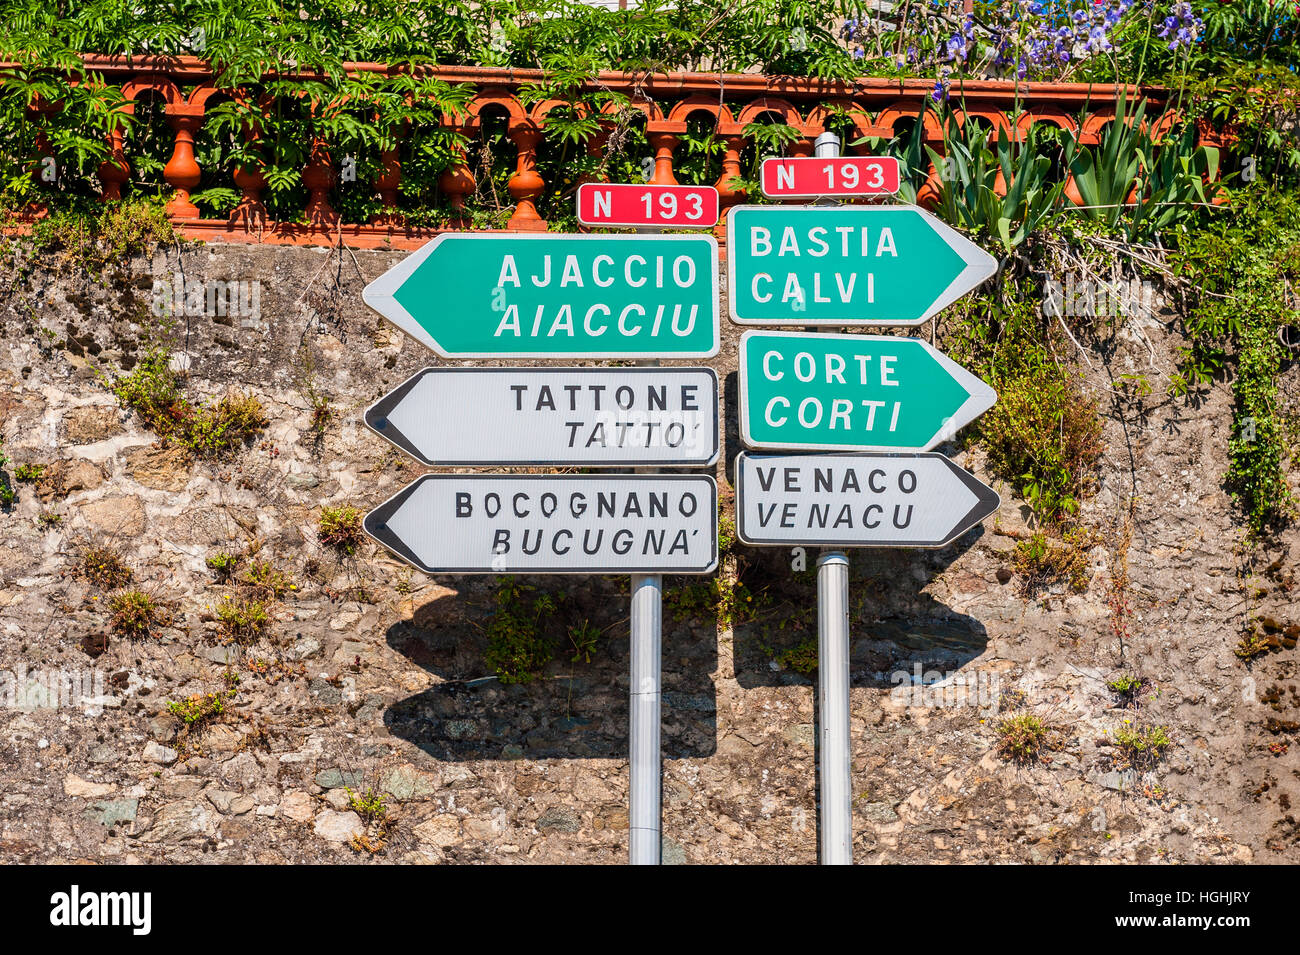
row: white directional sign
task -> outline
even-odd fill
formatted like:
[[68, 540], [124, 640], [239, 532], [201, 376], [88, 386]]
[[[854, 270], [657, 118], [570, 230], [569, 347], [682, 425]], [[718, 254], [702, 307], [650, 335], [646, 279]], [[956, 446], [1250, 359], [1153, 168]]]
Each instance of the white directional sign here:
[[739, 538], [747, 544], [760, 545], [855, 547], [943, 547], [995, 511], [1001, 503], [998, 494], [939, 453], [781, 455], [751, 455], [743, 452], [736, 460], [736, 512]]
[[710, 368], [425, 368], [368, 409], [364, 421], [374, 431], [427, 465], [511, 465], [613, 467], [658, 465], [697, 466], [713, 464], [719, 455], [717, 374]]
[[426, 574], [512, 573], [564, 573], [587, 574], [664, 573], [701, 574], [713, 571], [717, 563], [716, 485], [712, 477], [688, 475], [475, 475], [424, 475], [366, 516], [363, 527], [371, 537]]

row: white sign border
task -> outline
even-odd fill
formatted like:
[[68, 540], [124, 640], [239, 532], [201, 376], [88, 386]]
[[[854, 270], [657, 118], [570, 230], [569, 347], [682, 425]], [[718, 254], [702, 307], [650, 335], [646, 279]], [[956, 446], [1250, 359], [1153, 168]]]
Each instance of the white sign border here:
[[[722, 211], [720, 195], [715, 185], [693, 186], [680, 184], [640, 183], [613, 183], [587, 182], [579, 185], [575, 198], [575, 211], [578, 223], [587, 228], [629, 229], [650, 231], [703, 230], [711, 230], [717, 227]], [[718, 212], [710, 222], [702, 222], [696, 225], [676, 223], [672, 224], [637, 223], [624, 222], [616, 223], [587, 221], [582, 218], [582, 208], [581, 197], [583, 190], [611, 186], [634, 188], [652, 188], [673, 191], [679, 190], [683, 192], [712, 192]]]
[[[761, 164], [759, 182], [762, 196], [772, 199], [815, 199], [819, 198], [832, 199], [868, 198], [884, 196], [896, 196], [902, 185], [902, 164], [896, 157], [877, 156], [841, 155], [833, 157], [800, 156], [766, 157]], [[867, 192], [817, 192], [809, 193], [787, 192], [772, 194], [762, 188], [768, 164], [784, 163], [792, 160], [811, 163], [841, 160], [852, 160], [893, 162], [896, 168], [899, 186], [892, 191], [882, 190]]]

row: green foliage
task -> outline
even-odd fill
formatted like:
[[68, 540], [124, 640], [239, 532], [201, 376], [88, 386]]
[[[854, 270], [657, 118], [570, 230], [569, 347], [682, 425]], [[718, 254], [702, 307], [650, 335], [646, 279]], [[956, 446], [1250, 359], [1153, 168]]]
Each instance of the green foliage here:
[[818, 641], [816, 636], [810, 636], [793, 647], [787, 649], [780, 654], [778, 661], [783, 669], [792, 670], [804, 675], [810, 675], [818, 669]]
[[1041, 751], [1047, 743], [1050, 731], [1048, 726], [1042, 718], [1033, 714], [1021, 712], [1000, 720], [995, 727], [998, 738], [998, 751], [1002, 758], [1019, 763], [1030, 763], [1037, 760]]
[[112, 631], [120, 636], [131, 638], [147, 637], [155, 627], [165, 623], [165, 615], [159, 603], [152, 597], [139, 590], [128, 590], [113, 595], [110, 600], [109, 607], [112, 614], [110, 624]]
[[186, 727], [196, 728], [213, 721], [224, 714], [227, 699], [235, 694], [232, 688], [224, 694], [213, 692], [192, 695], [181, 701], [167, 701], [165, 705], [168, 712], [182, 721]]
[[[1220, 154], [1217, 147], [1196, 145], [1196, 128], [1191, 124], [1157, 142], [1146, 136], [1139, 150], [1139, 160], [1142, 177], [1138, 182], [1139, 192], [1126, 233], [1130, 241], [1148, 241], [1159, 235], [1168, 241], [1172, 229], [1186, 230], [1194, 219], [1200, 218], [1199, 206], [1206, 204], [1218, 188]], [[1212, 184], [1207, 192], [1206, 182]]]
[[1099, 144], [1095, 148], [1083, 144], [1081, 137], [1064, 137], [1064, 163], [1072, 175], [1083, 202], [1081, 214], [1112, 229], [1117, 227], [1137, 179], [1142, 159], [1143, 136], [1142, 126], [1146, 119], [1147, 102], [1143, 99], [1131, 111], [1122, 92], [1116, 105], [1116, 119], [1108, 124]]
[[27, 483], [34, 483], [40, 480], [45, 470], [44, 465], [32, 463], [27, 463], [14, 467], [13, 476], [16, 481]]
[[750, 622], [771, 602], [771, 598], [765, 591], [756, 594], [742, 579], [731, 581], [720, 575], [703, 580], [698, 580], [665, 592], [664, 605], [678, 621], [694, 618], [713, 617], [721, 627], [732, 628]]
[[717, 530], [718, 552], [720, 558], [732, 552], [736, 546], [738, 541], [736, 528], [734, 519], [726, 515], [723, 505], [719, 503], [718, 512], [718, 526]]
[[521, 584], [513, 576], [505, 576], [498, 584], [493, 597], [494, 613], [487, 629], [488, 644], [484, 656], [486, 664], [493, 669], [501, 683], [509, 685], [533, 682], [554, 657], [554, 643], [544, 627], [556, 610], [555, 598], [549, 594], [536, 594], [533, 587]]
[[263, 635], [271, 625], [268, 601], [254, 597], [225, 594], [214, 609], [220, 635], [225, 642], [247, 643]]
[[94, 545], [87, 548], [81, 556], [77, 570], [80, 575], [102, 589], [110, 590], [124, 587], [133, 578], [133, 572], [116, 550], [108, 545]]
[[205, 560], [205, 564], [213, 573], [218, 583], [227, 583], [233, 580], [235, 572], [242, 560], [241, 556], [225, 552], [219, 552], [209, 556]]
[[1148, 769], [1156, 763], [1174, 743], [1164, 726], [1132, 727], [1125, 726], [1112, 732], [1113, 742], [1133, 767], [1140, 770]]
[[1051, 536], [1041, 531], [1017, 542], [1012, 560], [1013, 569], [1024, 577], [1024, 590], [1032, 594], [1051, 584], [1063, 582], [1076, 592], [1082, 592], [1087, 589], [1090, 580], [1088, 551], [1096, 542], [1095, 534], [1085, 528], [1066, 529], [1059, 537]]
[[1144, 685], [1146, 681], [1143, 677], [1129, 673], [1125, 673], [1106, 682], [1107, 688], [1125, 701], [1132, 701]]
[[1242, 660], [1249, 661], [1268, 652], [1272, 648], [1264, 635], [1252, 630], [1242, 636], [1234, 650], [1234, 654]]
[[[976, 235], [985, 235], [1000, 242], [1004, 251], [1009, 252], [1046, 224], [1057, 209], [1065, 182], [1049, 183], [1051, 159], [1043, 152], [1060, 139], [1055, 128], [1035, 124], [1023, 138], [1013, 143], [1003, 127], [998, 130], [995, 148], [989, 146], [989, 126], [971, 117], [960, 123], [950, 114], [945, 130], [944, 153], [925, 147], [937, 169], [944, 170], [938, 212], [943, 219]], [[999, 196], [996, 188], [999, 178], [1005, 195]]]
[[165, 442], [183, 447], [197, 457], [216, 459], [229, 457], [265, 428], [268, 422], [259, 399], [247, 394], [233, 393], [220, 398], [214, 405], [196, 404], [184, 397], [166, 351], [155, 344], [137, 362], [130, 373], [120, 376], [111, 387], [120, 404], [136, 411], [150, 428]]
[[[150, 254], [159, 244], [175, 242], [177, 235], [160, 202], [140, 200], [118, 202], [106, 205], [80, 200], [65, 208], [55, 208], [48, 217], [39, 220], [32, 225], [31, 239], [35, 250], [48, 256], [54, 261], [91, 274], [98, 274], [121, 265], [132, 257]], [[0, 205], [5, 197], [0, 193]]]
[[373, 789], [367, 789], [363, 794], [354, 793], [351, 788], [345, 788], [348, 799], [348, 808], [356, 812], [366, 824], [381, 823], [387, 815], [388, 811], [386, 804], [387, 796]]
[[1080, 501], [1094, 490], [1098, 463], [1104, 448], [1096, 402], [1084, 394], [1078, 374], [1059, 363], [1050, 345], [1054, 329], [1045, 327], [1031, 300], [1032, 291], [1021, 286], [1022, 298], [1011, 298], [1004, 302], [988, 298], [972, 299], [965, 307], [967, 314], [955, 352], [961, 361], [992, 385], [998, 393], [998, 402], [978, 420], [978, 433], [994, 473], [1009, 481], [1045, 524], [1060, 524], [1076, 515]]
[[580, 662], [591, 663], [601, 632], [599, 628], [591, 624], [589, 620], [584, 619], [581, 624], [572, 625], [567, 630], [568, 637], [573, 651], [571, 662], [576, 663]]
[[364, 539], [362, 523], [362, 514], [357, 508], [348, 505], [322, 507], [318, 523], [318, 536], [321, 543], [337, 550], [345, 555], [352, 555]]
[[9, 463], [9, 459], [3, 450], [3, 443], [0, 441], [0, 508], [7, 510], [12, 507], [17, 498], [17, 493], [10, 482], [9, 474], [3, 468]]
[[274, 566], [270, 561], [253, 559], [248, 564], [240, 579], [252, 593], [267, 600], [280, 598], [294, 588], [290, 578]]
[[1292, 454], [1276, 386], [1285, 353], [1278, 337], [1280, 327], [1300, 324], [1300, 303], [1291, 289], [1300, 278], [1300, 202], [1291, 194], [1254, 190], [1237, 195], [1231, 214], [1190, 236], [1177, 252], [1175, 264], [1194, 292], [1186, 328], [1191, 343], [1185, 348], [1180, 385], [1186, 391], [1205, 383], [1235, 360], [1234, 415], [1229, 447], [1230, 465], [1225, 482], [1242, 511], [1252, 539], [1285, 524], [1295, 515], [1295, 500], [1285, 473]]

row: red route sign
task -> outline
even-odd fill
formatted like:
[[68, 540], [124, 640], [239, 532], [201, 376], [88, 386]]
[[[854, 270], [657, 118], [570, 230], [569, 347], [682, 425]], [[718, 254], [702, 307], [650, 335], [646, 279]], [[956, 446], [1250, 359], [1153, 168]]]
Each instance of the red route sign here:
[[683, 229], [711, 229], [717, 224], [719, 216], [719, 195], [714, 186], [635, 184], [583, 183], [577, 191], [577, 215], [581, 225], [593, 227]]
[[801, 157], [767, 158], [761, 165], [761, 187], [763, 195], [769, 198], [814, 198], [832, 196], [862, 196], [895, 194], [899, 189], [900, 174], [898, 161], [891, 157], [844, 156], [831, 158]]

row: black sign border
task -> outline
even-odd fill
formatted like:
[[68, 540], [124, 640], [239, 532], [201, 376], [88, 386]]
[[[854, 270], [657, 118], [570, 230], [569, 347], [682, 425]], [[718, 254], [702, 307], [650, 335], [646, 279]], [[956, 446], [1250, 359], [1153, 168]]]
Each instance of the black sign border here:
[[[425, 474], [365, 515], [363, 527], [367, 535], [415, 568], [428, 575], [561, 575], [565, 576], [649, 574], [672, 575], [705, 575], [714, 573], [719, 565], [717, 519], [717, 483], [712, 475], [696, 474], [539, 475], [489, 474]], [[462, 482], [506, 479], [525, 482], [582, 479], [605, 481], [611, 478], [626, 481], [657, 482], [706, 481], [710, 491], [709, 509], [711, 534], [711, 561], [705, 569], [691, 569], [652, 567], [587, 567], [557, 570], [528, 567], [515, 567], [506, 571], [497, 571], [490, 568], [432, 568], [421, 563], [419, 559], [386, 524], [389, 519], [424, 482], [433, 480]]]
[[[428, 467], [580, 467], [606, 469], [631, 467], [708, 468], [716, 464], [720, 454], [722, 424], [719, 411], [720, 387], [717, 371], [707, 366], [630, 366], [620, 367], [598, 366], [551, 367], [531, 366], [489, 366], [467, 367], [426, 366], [367, 409], [363, 415], [363, 422], [369, 430]], [[391, 423], [382, 428], [377, 425], [379, 421], [388, 419], [394, 409], [426, 374], [473, 374], [485, 372], [521, 372], [563, 375], [579, 373], [655, 374], [691, 372], [707, 374], [712, 383], [713, 443], [711, 454], [707, 460], [630, 459], [607, 463], [585, 460], [552, 458], [545, 460], [508, 459], [466, 460], [429, 459], [419, 453], [412, 442]]]
[[[736, 527], [738, 539], [750, 546], [816, 547], [831, 550], [885, 548], [898, 548], [934, 550], [947, 547], [986, 518], [997, 512], [1001, 505], [1000, 495], [943, 454], [936, 452], [872, 452], [824, 454], [755, 454], [740, 452], [736, 457], [735, 473]], [[903, 540], [860, 542], [832, 541], [809, 539], [756, 539], [746, 535], [743, 524], [744, 471], [741, 459], [768, 458], [804, 458], [812, 460], [828, 457], [861, 459], [865, 460], [940, 458], [977, 497], [976, 503], [957, 524], [955, 529], [944, 541], [935, 543], [921, 543]]]

